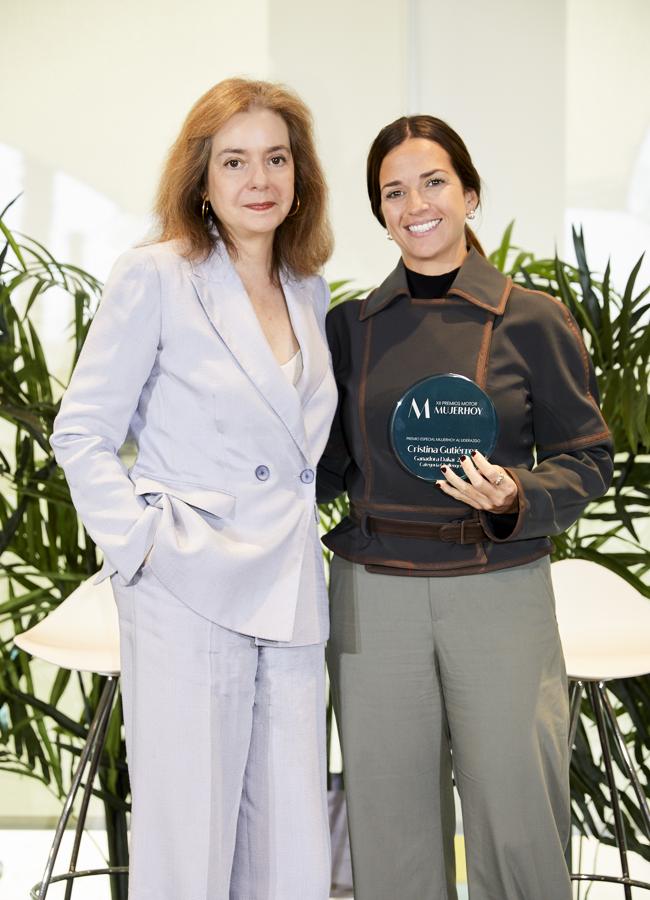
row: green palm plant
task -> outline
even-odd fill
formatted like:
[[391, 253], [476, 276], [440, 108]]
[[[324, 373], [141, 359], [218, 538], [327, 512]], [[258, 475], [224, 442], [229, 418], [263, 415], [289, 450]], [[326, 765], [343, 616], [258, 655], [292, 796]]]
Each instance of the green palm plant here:
[[641, 541], [635, 522], [647, 522], [650, 504], [650, 407], [647, 400], [650, 375], [650, 330], [647, 325], [650, 314], [650, 285], [638, 291], [636, 284], [643, 257], [635, 264], [621, 295], [611, 287], [609, 262], [602, 279], [596, 279], [588, 266], [582, 231], [572, 230], [577, 264], [573, 266], [559, 259], [538, 259], [511, 244], [513, 226], [512, 222], [505, 233], [500, 247], [491, 256], [491, 261], [520, 284], [555, 295], [569, 308], [579, 324], [595, 365], [604, 416], [613, 434], [616, 451], [616, 463], [613, 488], [603, 499], [593, 503], [573, 527], [554, 540], [556, 558], [579, 557], [593, 560], [612, 569], [646, 596], [650, 596], [650, 588], [645, 577], [650, 567], [650, 551]]
[[[609, 263], [601, 279], [595, 277], [588, 264], [582, 231], [572, 230], [576, 262], [573, 266], [557, 258], [539, 260], [512, 244], [512, 222], [490, 260], [519, 284], [548, 292], [562, 300], [575, 316], [594, 361], [604, 415], [613, 434], [616, 453], [613, 486], [605, 497], [591, 504], [575, 525], [554, 540], [554, 559], [577, 557], [592, 560], [616, 572], [649, 598], [650, 551], [638, 529], [648, 525], [650, 501], [650, 408], [647, 401], [650, 376], [650, 286], [638, 289], [637, 280], [643, 257], [634, 266], [621, 295], [611, 287]], [[583, 835], [594, 835], [607, 844], [615, 844], [609, 799], [600, 758], [596, 758], [588, 738], [591, 714], [585, 705], [577, 734], [571, 769], [571, 786], [574, 821]], [[610, 696], [644, 785], [650, 787], [650, 676], [609, 682]], [[643, 822], [636, 798], [631, 790], [622, 797], [630, 848], [650, 860], [650, 847], [636, 835]], [[613, 746], [614, 758], [620, 769], [620, 752]]]
[[[35, 674], [35, 663], [13, 646], [13, 636], [37, 623], [98, 567], [95, 546], [78, 521], [66, 484], [48, 442], [64, 385], [51, 373], [34, 320], [45, 299], [73, 307], [70, 372], [82, 345], [101, 290], [100, 282], [75, 266], [58, 263], [44, 247], [33, 240], [13, 235], [3, 221], [6, 208], [0, 216], [4, 245], [0, 253], [0, 416], [5, 424], [3, 432], [9, 435], [7, 453], [0, 451], [0, 552], [2, 556], [0, 599], [0, 768], [36, 779], [61, 799], [68, 790], [74, 761], [79, 755], [105, 679], [98, 676], [86, 677], [58, 669], [46, 697]], [[110, 858], [116, 866], [127, 864], [128, 781], [119, 707], [115, 708], [110, 722], [105, 753], [99, 769], [99, 786], [95, 792], [104, 805]], [[111, 886], [114, 900], [124, 900], [126, 887], [116, 878]]]

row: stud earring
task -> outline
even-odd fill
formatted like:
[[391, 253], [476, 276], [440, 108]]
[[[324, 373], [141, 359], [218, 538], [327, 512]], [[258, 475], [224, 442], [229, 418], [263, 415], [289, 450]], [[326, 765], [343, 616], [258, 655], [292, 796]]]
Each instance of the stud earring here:
[[467, 218], [471, 220], [474, 220], [476, 216], [476, 210], [474, 209], [470, 209], [467, 213]]
[[387, 240], [392, 241], [394, 240], [388, 231], [387, 229], [386, 232], [386, 236]]

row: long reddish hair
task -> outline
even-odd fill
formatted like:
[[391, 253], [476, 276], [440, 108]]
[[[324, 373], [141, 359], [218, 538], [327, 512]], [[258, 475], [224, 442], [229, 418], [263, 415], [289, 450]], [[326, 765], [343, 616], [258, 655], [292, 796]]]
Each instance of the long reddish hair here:
[[285, 267], [299, 276], [315, 275], [331, 255], [333, 243], [327, 212], [327, 188], [314, 143], [312, 117], [307, 107], [292, 91], [279, 84], [242, 78], [230, 78], [218, 83], [201, 96], [191, 109], [175, 142], [169, 152], [159, 185], [155, 207], [159, 225], [158, 240], [180, 239], [188, 258], [206, 258], [219, 240], [236, 259], [238, 249], [228, 230], [212, 213], [207, 223], [202, 215], [202, 203], [207, 190], [207, 173], [213, 136], [233, 115], [253, 109], [267, 109], [280, 115], [287, 125], [294, 164], [296, 197], [300, 200], [298, 211], [286, 218], [276, 230], [273, 251], [273, 272]]

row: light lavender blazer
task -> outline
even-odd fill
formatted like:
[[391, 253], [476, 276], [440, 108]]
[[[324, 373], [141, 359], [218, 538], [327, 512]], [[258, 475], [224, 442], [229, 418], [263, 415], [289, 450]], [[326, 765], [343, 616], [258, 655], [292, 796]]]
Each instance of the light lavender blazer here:
[[[313, 591], [317, 605], [326, 601], [315, 505], [315, 468], [326, 442], [336, 403], [336, 390], [323, 326], [330, 293], [322, 277], [296, 278], [284, 272], [281, 279], [294, 331], [302, 351], [304, 370], [296, 388], [288, 382], [273, 355], [242, 284], [225, 250], [217, 250], [203, 263], [191, 263], [180, 255], [175, 241], [129, 250], [116, 261], [55, 423], [51, 443], [65, 473], [78, 514], [106, 558], [97, 581], [116, 573], [125, 584], [131, 581], [151, 548], [147, 564], [166, 587], [200, 614], [225, 627], [271, 640], [290, 641], [299, 591]], [[135, 464], [128, 472], [117, 454], [130, 430], [139, 448]]]

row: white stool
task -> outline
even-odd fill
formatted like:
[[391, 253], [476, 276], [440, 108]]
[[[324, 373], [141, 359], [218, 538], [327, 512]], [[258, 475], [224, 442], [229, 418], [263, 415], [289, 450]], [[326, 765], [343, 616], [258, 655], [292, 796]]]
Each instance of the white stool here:
[[[118, 614], [109, 578], [95, 585], [92, 578], [84, 582], [51, 613], [34, 627], [15, 637], [15, 644], [32, 655], [67, 669], [89, 672], [106, 676], [106, 681], [88, 731], [88, 736], [58, 822], [42, 880], [30, 892], [31, 900], [45, 900], [50, 884], [63, 881], [67, 882], [65, 900], [71, 897], [74, 879], [91, 875], [122, 874], [128, 872], [128, 867], [110, 867], [80, 871], [75, 870], [93, 784], [104, 746], [107, 728], [117, 691], [120, 668]], [[77, 823], [69, 869], [65, 874], [52, 875], [62, 838], [87, 766], [88, 772]]]
[[624, 770], [636, 793], [644, 824], [646, 837], [650, 840], [650, 808], [606, 691], [606, 681], [650, 674], [650, 602], [622, 578], [604, 567], [587, 560], [572, 559], [556, 562], [551, 566], [552, 578], [556, 599], [556, 611], [568, 675], [573, 682], [571, 690], [569, 742], [572, 750], [584, 691], [593, 709], [602, 750], [614, 818], [614, 832], [621, 863], [622, 877], [573, 873], [572, 880], [610, 882], [623, 885], [626, 900], [632, 900], [632, 886], [650, 890], [650, 883], [630, 879], [627, 857], [627, 846], [618, 790], [615, 783], [607, 725], [615, 742]]

